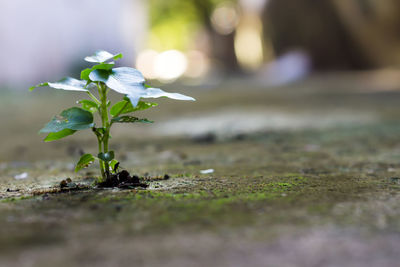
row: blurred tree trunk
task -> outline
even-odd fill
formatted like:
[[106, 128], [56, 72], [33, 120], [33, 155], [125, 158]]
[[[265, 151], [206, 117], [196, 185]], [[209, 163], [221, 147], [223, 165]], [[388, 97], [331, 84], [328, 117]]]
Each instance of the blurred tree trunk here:
[[[358, 43], [354, 41], [351, 34], [344, 23], [343, 24], [337, 10], [330, 0], [271, 0], [264, 11], [263, 17], [265, 34], [269, 36], [277, 56], [281, 55], [293, 49], [299, 49], [305, 51], [311, 58], [315, 70], [333, 70], [356, 69], [363, 69], [372, 67], [372, 62], [361, 48]], [[351, 0], [340, 1], [342, 2], [353, 1]]]
[[366, 1], [348, 0], [344, 1], [340, 0], [332, 0], [343, 22], [354, 37], [356, 41], [376, 67], [380, 67], [400, 64], [400, 0], [372, 0]]
[[210, 52], [213, 54], [209, 56], [211, 56], [218, 61], [218, 65], [226, 72], [240, 72], [240, 67], [237, 60], [234, 47], [234, 39], [235, 33], [233, 32], [227, 35], [222, 35], [215, 31], [212, 25], [211, 21], [211, 17], [213, 10], [215, 6], [214, 2], [210, 0], [192, 0], [196, 7], [199, 13], [206, 30], [210, 39], [210, 43], [211, 47]]

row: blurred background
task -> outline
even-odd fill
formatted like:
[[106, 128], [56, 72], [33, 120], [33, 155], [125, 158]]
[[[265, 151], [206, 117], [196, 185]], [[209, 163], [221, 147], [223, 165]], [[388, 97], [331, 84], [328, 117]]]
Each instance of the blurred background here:
[[[138, 68], [152, 85], [194, 96], [198, 100], [195, 104], [160, 100], [163, 104], [158, 111], [149, 111], [148, 116], [160, 122], [156, 125], [130, 131], [123, 127], [116, 133], [136, 138], [149, 137], [148, 133], [166, 135], [187, 135], [204, 140], [270, 129], [298, 129], [302, 127], [331, 126], [336, 123], [368, 122], [375, 119], [382, 110], [388, 110], [396, 98], [392, 95], [400, 86], [400, 2], [396, 0], [328, 0], [324, 1], [300, 0], [113, 0], [50, 1], [13, 0], [0, 2], [0, 48], [2, 52], [0, 83], [0, 119], [4, 127], [3, 134], [9, 142], [3, 142], [2, 149], [7, 152], [0, 159], [21, 158], [30, 150], [33, 158], [35, 153], [29, 147], [36, 145], [46, 151], [46, 147], [35, 134], [51, 116], [68, 107], [83, 96], [44, 88], [31, 93], [27, 92], [28, 87], [43, 81], [55, 81], [65, 76], [79, 77], [79, 71], [89, 65], [82, 58], [100, 49], [125, 55], [119, 64]], [[376, 92], [385, 92], [385, 100], [374, 104], [365, 100], [367, 95], [374, 99]], [[398, 114], [390, 109], [387, 114]]]
[[23, 89], [27, 86], [45, 80], [53, 80], [70, 73], [78, 74], [80, 69], [86, 66], [82, 58], [97, 49], [104, 49], [113, 52], [122, 52], [125, 56], [123, 64], [137, 67], [148, 78], [166, 83], [181, 80], [185, 85], [218, 82], [221, 78], [253, 75], [266, 84], [279, 84], [296, 80], [312, 72], [379, 69], [399, 67], [400, 59], [400, 2], [395, 0], [350, 0], [346, 1], [338, 0], [317, 1], [309, 0], [169, 0], [117, 0], [113, 1], [97, 0], [83, 0], [78, 3], [65, 0], [56, 1], [46, 0], [35, 2], [24, 0], [0, 1], [0, 27], [2, 59], [2, 70], [0, 81], [2, 88], [6, 87]]

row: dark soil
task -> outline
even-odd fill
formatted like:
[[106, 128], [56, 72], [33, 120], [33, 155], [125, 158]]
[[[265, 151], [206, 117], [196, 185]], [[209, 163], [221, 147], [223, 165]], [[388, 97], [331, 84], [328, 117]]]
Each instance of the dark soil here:
[[97, 187], [102, 188], [114, 188], [129, 189], [138, 188], [136, 187], [143, 188], [147, 188], [148, 184], [140, 182], [139, 176], [135, 175], [131, 176], [129, 172], [125, 170], [123, 170], [119, 172], [114, 174], [108, 174], [107, 178], [104, 182], [98, 183]]

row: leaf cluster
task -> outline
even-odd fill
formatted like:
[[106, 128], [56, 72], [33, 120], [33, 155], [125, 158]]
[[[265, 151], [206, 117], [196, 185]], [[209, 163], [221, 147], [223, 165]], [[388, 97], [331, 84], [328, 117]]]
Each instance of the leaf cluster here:
[[[122, 54], [114, 54], [101, 50], [91, 56], [85, 57], [86, 61], [95, 64], [91, 67], [81, 71], [80, 80], [70, 77], [66, 77], [56, 82], [48, 82], [39, 84], [30, 88], [31, 91], [38, 87], [48, 86], [60, 90], [86, 92], [90, 99], [84, 99], [77, 101], [82, 107], [73, 107], [65, 110], [56, 116], [40, 130], [40, 133], [48, 133], [44, 141], [47, 142], [58, 140], [74, 134], [78, 131], [88, 129], [92, 129], [99, 143], [99, 151], [96, 157], [90, 154], [83, 155], [78, 162], [75, 170], [78, 171], [92, 164], [95, 160], [99, 160], [101, 165], [103, 177], [104, 179], [104, 172], [108, 172], [116, 166], [118, 166], [118, 161], [114, 160], [114, 151], [108, 151], [108, 142], [110, 138], [110, 129], [113, 124], [118, 123], [153, 123], [149, 120], [136, 117], [128, 114], [138, 111], [145, 110], [157, 106], [156, 103], [147, 102], [140, 100], [146, 98], [154, 98], [165, 97], [178, 100], [195, 100], [191, 97], [176, 93], [172, 93], [166, 92], [158, 88], [153, 88], [145, 83], [145, 79], [140, 71], [129, 67], [115, 67], [115, 61], [122, 58]], [[111, 90], [124, 95], [122, 100], [112, 105], [108, 99], [106, 94]], [[99, 114], [102, 125], [98, 127], [94, 121], [94, 114]], [[98, 97], [95, 96], [97, 90]]]

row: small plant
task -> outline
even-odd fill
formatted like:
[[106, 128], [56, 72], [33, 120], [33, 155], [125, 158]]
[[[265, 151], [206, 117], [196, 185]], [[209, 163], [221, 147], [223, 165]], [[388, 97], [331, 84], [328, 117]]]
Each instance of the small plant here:
[[[38, 87], [48, 86], [56, 89], [85, 92], [90, 98], [77, 101], [82, 107], [73, 107], [62, 111], [60, 115], [54, 117], [40, 132], [48, 134], [44, 141], [47, 142], [58, 140], [64, 138], [73, 134], [80, 130], [91, 129], [96, 137], [98, 142], [98, 152], [96, 157], [91, 154], [84, 154], [80, 159], [76, 165], [75, 171], [77, 172], [95, 162], [95, 160], [99, 160], [101, 175], [99, 182], [103, 182], [110, 178], [110, 172], [115, 172], [118, 168], [119, 163], [115, 158], [114, 151], [109, 150], [110, 131], [112, 126], [117, 123], [153, 123], [150, 120], [128, 115], [137, 111], [145, 110], [158, 105], [154, 103], [141, 101], [140, 99], [166, 97], [178, 100], [195, 100], [194, 98], [176, 93], [169, 93], [157, 88], [153, 88], [147, 85], [143, 76], [139, 71], [133, 68], [125, 67], [114, 68], [115, 60], [122, 58], [122, 54], [112, 54], [106, 51], [98, 51], [93, 55], [85, 58], [85, 60], [95, 64], [90, 68], [84, 69], [81, 73], [81, 81], [70, 77], [64, 78], [57, 82], [42, 83], [30, 88], [31, 91]], [[122, 100], [112, 105], [108, 98], [108, 93], [113, 90], [124, 95]], [[101, 126], [95, 125], [94, 116], [97, 112], [100, 118]]]

